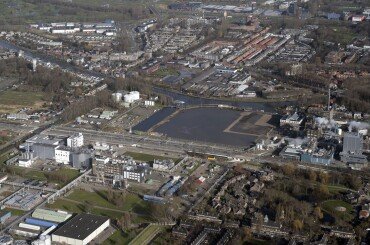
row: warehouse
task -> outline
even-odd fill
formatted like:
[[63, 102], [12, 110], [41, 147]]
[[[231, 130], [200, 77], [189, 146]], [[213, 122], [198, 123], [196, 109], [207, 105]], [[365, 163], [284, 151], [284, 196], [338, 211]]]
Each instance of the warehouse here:
[[109, 218], [102, 216], [87, 214], [82, 213], [77, 215], [68, 222], [55, 231], [52, 235], [52, 241], [55, 242], [67, 244], [82, 245], [87, 244], [94, 239], [107, 228], [109, 227], [110, 223]]
[[45, 220], [57, 223], [60, 223], [65, 221], [69, 219], [72, 215], [66, 212], [43, 209], [37, 208], [32, 214], [32, 216], [33, 218]]
[[31, 209], [42, 201], [41, 192], [36, 191], [32, 190], [22, 190], [22, 191], [13, 196], [7, 200], [4, 204], [4, 206], [15, 209], [25, 210], [29, 210]]
[[40, 219], [32, 218], [26, 218], [25, 221], [25, 223], [32, 225], [34, 225], [47, 228], [54, 226], [57, 226], [57, 223], [52, 222]]

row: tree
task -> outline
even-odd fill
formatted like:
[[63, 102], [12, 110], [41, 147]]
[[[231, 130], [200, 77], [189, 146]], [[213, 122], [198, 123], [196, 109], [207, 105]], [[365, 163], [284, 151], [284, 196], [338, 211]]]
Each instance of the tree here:
[[84, 211], [87, 213], [91, 213], [93, 208], [92, 202], [91, 204], [89, 201], [85, 200], [84, 203]]
[[124, 231], [130, 228], [132, 219], [131, 214], [127, 212], [125, 212], [122, 217], [118, 220], [118, 223], [121, 229]]
[[291, 163], [283, 165], [282, 170], [284, 174], [284, 175], [291, 176], [293, 175], [296, 170], [296, 167], [292, 164]]
[[317, 175], [315, 171], [311, 170], [310, 170], [308, 174], [309, 176], [309, 180], [313, 182], [316, 182], [317, 178]]
[[361, 187], [362, 183], [359, 177], [352, 174], [346, 174], [345, 178], [345, 182], [347, 187], [352, 189], [357, 190]]
[[317, 184], [313, 190], [313, 191], [312, 195], [316, 201], [319, 201], [325, 199], [329, 196], [329, 191], [327, 186], [322, 184], [319, 184], [318, 186]]
[[320, 182], [323, 184], [327, 184], [329, 181], [329, 174], [325, 172], [320, 172], [319, 175]]
[[172, 217], [171, 217], [168, 204], [162, 204], [150, 203], [149, 206], [148, 210], [150, 210], [151, 214], [151, 216], [157, 220], [167, 221], [171, 220]]
[[315, 207], [313, 211], [313, 213], [316, 218], [321, 220], [323, 217], [323, 212], [322, 212], [320, 207]]
[[295, 232], [298, 232], [302, 230], [303, 228], [303, 222], [297, 219], [296, 218], [293, 222], [292, 227]]
[[251, 229], [247, 227], [243, 227], [242, 230], [242, 239], [243, 241], [247, 241], [251, 239], [253, 236]]

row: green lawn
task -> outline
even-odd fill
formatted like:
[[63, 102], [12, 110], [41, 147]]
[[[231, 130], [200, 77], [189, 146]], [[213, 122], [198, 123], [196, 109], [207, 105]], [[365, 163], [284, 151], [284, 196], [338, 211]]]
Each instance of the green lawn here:
[[53, 172], [55, 174], [60, 176], [64, 176], [65, 180], [61, 180], [53, 179], [51, 175], [48, 180], [48, 181], [59, 184], [64, 185], [70, 182], [76, 178], [80, 175], [79, 171], [75, 169], [66, 168], [62, 168], [58, 170]]
[[18, 175], [25, 178], [29, 179], [33, 179], [42, 181], [46, 181], [47, 179], [44, 173], [44, 172], [41, 171], [28, 168], [21, 167], [15, 166], [8, 166], [7, 168], [9, 173], [14, 175]]
[[181, 74], [178, 71], [178, 70], [171, 68], [160, 68], [160, 69], [153, 73], [152, 76], [156, 76], [161, 77], [170, 76], [168, 75], [177, 76]]
[[1, 155], [0, 156], [0, 164], [5, 164], [5, 162], [11, 158], [13, 157], [10, 155], [10, 152], [7, 152]]
[[[51, 204], [47, 204], [47, 207], [53, 209], [65, 210], [71, 213], [78, 213], [87, 212], [86, 206], [84, 204], [80, 204], [66, 200], [60, 199], [58, 199], [58, 200]], [[121, 217], [123, 215], [121, 212], [117, 212], [109, 210], [105, 210], [96, 208], [92, 208], [91, 213], [95, 214], [100, 215], [106, 216], [111, 218], [114, 219]]]
[[[47, 207], [52, 209], [59, 210], [63, 210], [67, 211], [71, 213], [77, 213], [88, 212], [89, 210], [86, 209], [86, 205], [82, 203], [81, 204], [71, 201], [64, 199], [59, 199], [54, 202], [55, 203], [49, 204], [47, 204]], [[117, 207], [113, 207], [118, 211], [111, 210], [107, 210], [99, 208], [92, 208], [90, 211], [91, 213], [95, 214], [109, 217], [112, 219], [118, 219], [122, 217], [124, 212]], [[139, 223], [143, 223], [152, 222], [153, 220], [148, 216], [134, 215], [132, 219], [132, 222], [137, 224]]]
[[[341, 219], [345, 221], [351, 221], [354, 217], [354, 210], [352, 206], [348, 203], [344, 201], [340, 200], [329, 200], [323, 202], [322, 205], [323, 210], [327, 212], [333, 216], [337, 218]], [[340, 207], [338, 206], [345, 207], [346, 209], [346, 211], [342, 212], [335, 210], [336, 207]]]
[[0, 95], [0, 104], [7, 105], [13, 105], [32, 106], [35, 102], [39, 101], [43, 101], [42, 100], [44, 96], [44, 93], [40, 92], [25, 92], [15, 91], [9, 90], [11, 91], [1, 92]]
[[63, 186], [68, 183], [79, 176], [79, 171], [74, 169], [62, 168], [56, 171], [50, 172], [44, 172], [40, 170], [26, 168], [22, 167], [14, 166], [8, 166], [8, 172], [12, 174], [21, 176], [28, 179], [31, 179], [43, 181], [48, 181], [52, 183], [56, 183], [62, 186]]
[[330, 193], [335, 194], [339, 194], [341, 192], [346, 192], [348, 191], [355, 192], [355, 191], [346, 187], [342, 185], [328, 185], [328, 189]]
[[10, 211], [12, 216], [20, 216], [24, 214], [25, 212], [26, 211], [15, 209], [10, 208], [6, 208], [2, 210], [5, 211]]
[[43, 102], [44, 93], [40, 92], [24, 92], [14, 91], [10, 90], [10, 91], [1, 92], [0, 95], [0, 112], [7, 113], [14, 112], [24, 107], [40, 108], [42, 106]]
[[[145, 1], [141, 0], [137, 1], [107, 0], [73, 0], [72, 5], [66, 1], [40, 1], [18, 0], [0, 0], [0, 24], [5, 24], [7, 23], [21, 25], [28, 23], [42, 22], [46, 23], [50, 22], [69, 21], [102, 21], [108, 19], [112, 19], [116, 21], [128, 21], [133, 19], [130, 14], [123, 14], [123, 11], [128, 11], [130, 7], [144, 6]], [[115, 8], [105, 8], [101, 6], [105, 4], [109, 4]], [[141, 15], [142, 18], [153, 18], [154, 15]]]
[[83, 190], [76, 189], [66, 198], [73, 200], [81, 202], [85, 202], [86, 201], [94, 205], [104, 207], [115, 209], [123, 211], [133, 211], [136, 213], [141, 213], [145, 214], [147, 211], [147, 207], [148, 207], [147, 203], [138, 196], [130, 193], [126, 193], [123, 198], [123, 207], [118, 207], [112, 203], [107, 200], [107, 191], [102, 191], [90, 192]]
[[122, 245], [127, 244], [133, 239], [134, 239], [137, 234], [137, 232], [136, 231], [132, 231], [128, 233], [124, 232], [120, 230], [116, 230], [105, 242], [104, 240], [103, 245]]
[[148, 244], [155, 236], [155, 235], [159, 233], [163, 228], [162, 226], [154, 225], [149, 225], [128, 244], [133, 245], [139, 245]]
[[80, 213], [85, 211], [85, 206], [81, 204], [77, 204], [67, 200], [59, 199], [54, 202], [50, 204], [47, 204], [47, 207], [53, 209], [58, 209], [67, 211], [73, 213]]

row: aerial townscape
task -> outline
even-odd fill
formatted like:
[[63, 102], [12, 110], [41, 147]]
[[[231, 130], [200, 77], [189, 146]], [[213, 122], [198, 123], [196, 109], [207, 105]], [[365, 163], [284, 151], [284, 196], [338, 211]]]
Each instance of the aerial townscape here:
[[128, 0], [0, 0], [0, 245], [83, 245], [87, 244], [120, 245], [202, 245], [258, 245], [263, 244], [296, 245], [363, 245], [370, 243], [370, 0]]

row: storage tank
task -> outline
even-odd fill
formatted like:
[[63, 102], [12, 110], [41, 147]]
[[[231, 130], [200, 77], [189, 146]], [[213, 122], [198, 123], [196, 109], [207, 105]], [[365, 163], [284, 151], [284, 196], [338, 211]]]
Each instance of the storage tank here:
[[112, 97], [115, 102], [120, 102], [122, 99], [122, 93], [114, 93], [113, 92]]
[[48, 235], [41, 235], [39, 239], [32, 242], [32, 245], [51, 245], [51, 237]]
[[140, 99], [140, 93], [137, 91], [131, 91], [131, 92], [125, 95], [124, 96], [124, 101], [128, 103], [132, 103]]
[[45, 227], [50, 227], [58, 224], [51, 222], [39, 219], [31, 218], [26, 218], [25, 222], [28, 224], [40, 226]]
[[32, 230], [38, 231], [40, 230], [40, 226], [23, 223], [20, 223], [19, 226], [20, 228], [24, 228]]

